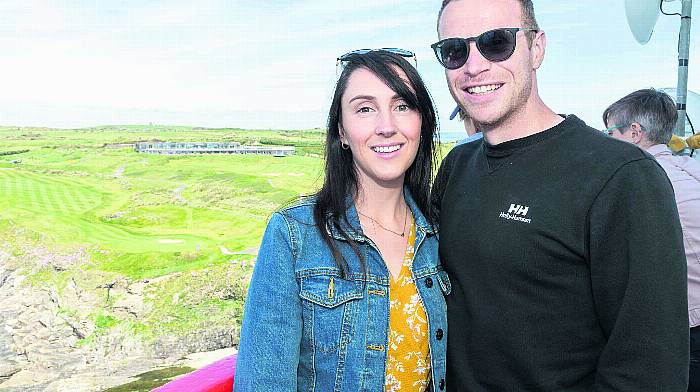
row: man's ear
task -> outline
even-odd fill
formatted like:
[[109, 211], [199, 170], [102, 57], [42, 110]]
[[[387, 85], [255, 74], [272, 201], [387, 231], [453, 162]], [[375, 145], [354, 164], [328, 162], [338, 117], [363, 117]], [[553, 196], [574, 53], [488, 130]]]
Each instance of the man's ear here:
[[631, 132], [630, 136], [634, 144], [639, 144], [643, 141], [645, 137], [645, 133], [643, 129], [639, 123], [635, 122], [634, 122], [630, 125], [630, 129], [629, 132]]
[[539, 30], [539, 31], [534, 32], [535, 36], [534, 37], [530, 48], [532, 65], [534, 70], [538, 69], [541, 65], [544, 59], [546, 46], [546, 37], [544, 31]]

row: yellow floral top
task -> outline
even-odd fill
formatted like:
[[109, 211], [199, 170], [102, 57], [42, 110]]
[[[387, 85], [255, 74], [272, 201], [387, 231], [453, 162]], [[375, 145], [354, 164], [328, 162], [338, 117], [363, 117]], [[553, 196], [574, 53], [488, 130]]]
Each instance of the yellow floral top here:
[[411, 269], [414, 253], [414, 248], [416, 237], [416, 229], [413, 220], [410, 227], [404, 261], [397, 280], [392, 275], [390, 285], [390, 324], [388, 348], [388, 358], [386, 371], [385, 388], [386, 392], [401, 391], [426, 391], [431, 377], [431, 365], [429, 348], [427, 316], [423, 305], [412, 277]]

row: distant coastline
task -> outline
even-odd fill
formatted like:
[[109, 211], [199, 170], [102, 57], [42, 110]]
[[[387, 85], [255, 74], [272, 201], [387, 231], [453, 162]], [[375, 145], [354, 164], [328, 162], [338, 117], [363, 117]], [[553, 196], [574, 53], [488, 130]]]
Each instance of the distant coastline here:
[[444, 143], [455, 142], [459, 140], [465, 139], [468, 136], [465, 131], [461, 130], [463, 131], [452, 131], [440, 132], [440, 142]]

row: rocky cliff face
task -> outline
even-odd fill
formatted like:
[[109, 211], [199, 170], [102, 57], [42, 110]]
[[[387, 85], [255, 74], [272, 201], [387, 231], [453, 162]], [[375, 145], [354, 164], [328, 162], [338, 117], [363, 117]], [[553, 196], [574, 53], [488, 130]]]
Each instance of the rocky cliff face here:
[[122, 324], [108, 328], [95, 321], [94, 313], [109, 304], [110, 315], [104, 323], [109, 324], [111, 320], [139, 320], [148, 316], [152, 310], [152, 302], [147, 300], [169, 276], [147, 281], [130, 282], [124, 279], [117, 279], [91, 289], [85, 289], [84, 284], [73, 276], [59, 285], [31, 283], [31, 275], [37, 268], [64, 269], [89, 263], [89, 255], [82, 250], [69, 254], [56, 254], [40, 249], [25, 249], [18, 255], [7, 246], [0, 248], [0, 391], [97, 391], [126, 382], [129, 377], [158, 367], [169, 366], [185, 355], [194, 352], [210, 351], [237, 345], [239, 329], [234, 321], [230, 327], [213, 326], [196, 330], [190, 333], [146, 339]]
[[[8, 322], [16, 322], [21, 313], [19, 308], [23, 305], [18, 303], [19, 298], [15, 298], [6, 294], [14, 289], [16, 282], [16, 278], [12, 272], [4, 268], [4, 265], [0, 264], [0, 367], [0, 382], [7, 380], [8, 378], [22, 370], [29, 362], [26, 354], [19, 350], [15, 351], [14, 346], [13, 336], [8, 330], [10, 326]], [[8, 257], [5, 253], [0, 253], [0, 262]]]

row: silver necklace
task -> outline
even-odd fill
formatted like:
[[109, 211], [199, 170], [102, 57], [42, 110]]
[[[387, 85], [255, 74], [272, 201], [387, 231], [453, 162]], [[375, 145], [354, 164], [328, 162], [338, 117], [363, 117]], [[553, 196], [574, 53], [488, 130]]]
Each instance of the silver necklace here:
[[[405, 237], [405, 233], [407, 217], [408, 208], [406, 205], [405, 210], [405, 212], [403, 228], [401, 232], [397, 232], [384, 226], [377, 220], [365, 214], [358, 210], [357, 211], [359, 214], [375, 223], [381, 228], [385, 230], [401, 237]], [[375, 231], [376, 233], [376, 229], [375, 227]]]

